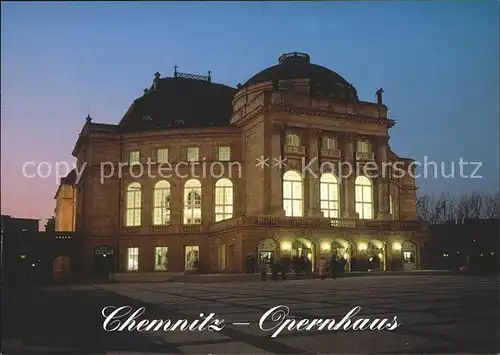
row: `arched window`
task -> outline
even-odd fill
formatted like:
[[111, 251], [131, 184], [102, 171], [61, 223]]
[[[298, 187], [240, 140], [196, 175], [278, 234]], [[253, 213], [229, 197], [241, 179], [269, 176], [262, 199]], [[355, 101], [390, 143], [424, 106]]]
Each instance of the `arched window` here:
[[136, 182], [130, 184], [127, 188], [126, 193], [126, 211], [125, 222], [126, 226], [137, 226], [141, 225], [141, 185]]
[[355, 201], [356, 211], [361, 219], [373, 219], [372, 192], [372, 183], [367, 177], [363, 176], [358, 176], [355, 181]]
[[329, 218], [339, 218], [339, 185], [337, 179], [332, 173], [326, 173], [321, 175], [320, 182], [320, 198], [321, 210], [324, 217]]
[[216, 222], [232, 218], [233, 212], [233, 185], [231, 181], [226, 178], [222, 178], [217, 181], [215, 187], [215, 220]]
[[294, 171], [287, 171], [283, 177], [283, 207], [285, 211], [286, 216], [300, 217], [303, 216], [303, 183], [302, 178], [300, 174]]
[[194, 179], [190, 179], [185, 183], [184, 190], [184, 224], [201, 224], [201, 184], [198, 180]]
[[153, 215], [153, 225], [167, 225], [170, 221], [170, 212], [171, 192], [171, 188], [169, 182], [165, 180], [161, 180], [156, 183], [154, 187]]
[[358, 141], [357, 144], [357, 152], [362, 153], [369, 153], [370, 151], [370, 147], [368, 142], [364, 141]]
[[298, 135], [294, 134], [287, 134], [286, 137], [286, 145], [289, 146], [300, 146], [300, 138]]

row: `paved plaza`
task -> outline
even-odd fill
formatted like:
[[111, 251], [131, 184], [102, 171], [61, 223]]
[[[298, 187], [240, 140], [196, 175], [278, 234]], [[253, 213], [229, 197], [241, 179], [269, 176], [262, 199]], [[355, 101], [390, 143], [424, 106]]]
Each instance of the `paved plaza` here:
[[[150, 319], [194, 319], [201, 313], [214, 313], [225, 320], [226, 326], [221, 332], [148, 332], [139, 334], [151, 343], [151, 349], [161, 353], [218, 354], [226, 353], [253, 354], [285, 353], [290, 354], [341, 353], [459, 353], [497, 352], [496, 344], [498, 340], [498, 280], [463, 276], [391, 276], [385, 277], [364, 277], [320, 280], [316, 279], [261, 283], [255, 282], [201, 284], [193, 283], [133, 284], [100, 285], [96, 287], [136, 300], [147, 308], [143, 317]], [[395, 315], [404, 323], [394, 331], [335, 331], [283, 332], [275, 338], [271, 338], [271, 333], [262, 331], [257, 325], [260, 318], [269, 308], [286, 304], [291, 310], [291, 316], [298, 318], [334, 318], [338, 320], [356, 305], [362, 306], [362, 312], [357, 315], [366, 318], [387, 318], [392, 320]], [[235, 322], [251, 323], [231, 325]]]
[[[184, 282], [88, 285], [50, 288], [50, 299], [60, 296], [56, 306], [35, 306], [47, 313], [35, 317], [45, 319], [51, 314], [52, 322], [60, 326], [57, 330], [47, 327], [37, 327], [35, 332], [50, 331], [67, 340], [68, 353], [89, 353], [209, 354], [254, 354], [379, 353], [498, 353], [498, 283], [496, 279], [461, 276], [371, 276], [330, 280], [309, 279], [262, 283], [253, 281], [249, 282], [191, 283]], [[393, 319], [395, 315], [403, 324], [394, 331], [284, 331], [275, 338], [271, 338], [271, 333], [262, 331], [258, 326], [259, 319], [267, 310], [278, 305], [287, 305], [293, 318], [333, 318], [338, 321], [357, 304], [363, 309], [356, 317]], [[138, 319], [198, 319], [199, 313], [216, 313], [216, 318], [223, 318], [226, 325], [220, 332], [163, 332], [106, 332], [102, 330], [102, 305], [146, 307], [146, 312]], [[230, 324], [235, 322], [248, 324]]]

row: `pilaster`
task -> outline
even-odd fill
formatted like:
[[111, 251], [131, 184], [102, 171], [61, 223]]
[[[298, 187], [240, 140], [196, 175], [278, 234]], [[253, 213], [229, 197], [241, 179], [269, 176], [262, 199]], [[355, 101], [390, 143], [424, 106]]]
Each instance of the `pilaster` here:
[[321, 212], [320, 203], [319, 178], [320, 178], [319, 163], [319, 138], [322, 131], [309, 131], [309, 141], [308, 152], [307, 156], [309, 161], [305, 163], [307, 164], [311, 163], [311, 169], [313, 172], [313, 174], [309, 173], [308, 175], [304, 177], [308, 180], [309, 194], [309, 207], [308, 216], [313, 217], [321, 217], [323, 216]]
[[382, 220], [388, 220], [392, 219], [389, 212], [389, 181], [387, 167], [387, 156], [388, 142], [387, 137], [380, 137], [376, 142], [377, 146], [377, 150], [376, 157], [378, 168], [378, 212], [377, 219]]
[[269, 157], [269, 166], [268, 168], [270, 176], [270, 198], [268, 211], [271, 215], [278, 216], [285, 216], [285, 212], [283, 208], [283, 184], [282, 177], [284, 172], [280, 167], [274, 166], [274, 158], [279, 158], [282, 156], [283, 146], [283, 136], [285, 127], [281, 124], [273, 123], [271, 126], [271, 151]]
[[344, 138], [344, 162], [343, 160], [341, 175], [342, 173], [341, 183], [344, 191], [343, 206], [343, 218], [360, 218], [355, 208], [355, 190], [356, 168], [356, 163], [354, 155], [354, 146], [356, 137], [351, 134], [347, 134]]

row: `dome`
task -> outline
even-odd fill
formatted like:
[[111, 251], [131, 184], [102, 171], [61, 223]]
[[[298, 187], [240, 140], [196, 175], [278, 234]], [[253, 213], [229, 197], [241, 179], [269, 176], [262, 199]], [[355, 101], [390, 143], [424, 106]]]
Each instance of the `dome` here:
[[162, 78], [158, 76], [153, 85], [142, 97], [136, 99], [122, 119], [119, 125], [123, 130], [143, 130], [173, 128], [192, 128], [216, 126], [229, 126], [232, 113], [232, 101], [237, 89], [225, 85], [211, 82], [210, 78], [196, 75], [188, 75]]
[[331, 97], [353, 101], [359, 101], [356, 89], [347, 81], [337, 73], [325, 67], [311, 63], [309, 54], [294, 52], [281, 55], [278, 60], [278, 64], [263, 70], [255, 75], [246, 82], [243, 86], [248, 86], [265, 82], [278, 82], [281, 80], [304, 79], [309, 79], [311, 90], [316, 94], [323, 96]]

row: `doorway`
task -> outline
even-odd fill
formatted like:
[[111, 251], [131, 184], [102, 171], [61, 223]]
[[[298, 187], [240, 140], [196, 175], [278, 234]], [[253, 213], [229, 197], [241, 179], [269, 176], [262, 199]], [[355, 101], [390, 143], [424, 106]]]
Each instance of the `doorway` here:
[[199, 247], [197, 246], [185, 246], [185, 270], [198, 270], [199, 266]]
[[99, 246], [94, 249], [94, 266], [96, 274], [102, 276], [106, 276], [110, 273], [114, 272], [115, 264], [115, 249], [109, 246]]

